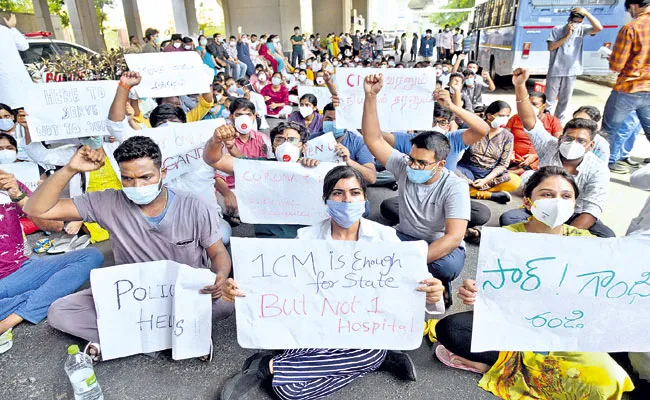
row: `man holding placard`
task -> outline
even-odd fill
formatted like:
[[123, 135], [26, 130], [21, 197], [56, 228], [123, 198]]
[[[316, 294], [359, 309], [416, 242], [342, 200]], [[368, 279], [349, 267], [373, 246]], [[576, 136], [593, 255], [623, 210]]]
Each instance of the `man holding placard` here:
[[[216, 212], [199, 199], [183, 192], [169, 189], [163, 182], [167, 171], [162, 168], [162, 156], [159, 147], [149, 138], [136, 136], [122, 143], [114, 153], [119, 166], [123, 189], [89, 193], [70, 199], [60, 199], [62, 190], [75, 174], [96, 170], [104, 163], [103, 157], [98, 151], [85, 146], [79, 149], [68, 164], [43, 183], [26, 205], [25, 210], [30, 216], [56, 220], [98, 222], [111, 233], [116, 265], [151, 261], [168, 260], [198, 268], [206, 268], [210, 265], [216, 276], [215, 284], [203, 288], [202, 293], [211, 293], [213, 300], [213, 322], [228, 317], [233, 311], [232, 305], [221, 301], [222, 286], [230, 272], [231, 260], [223, 243]], [[99, 341], [97, 321], [91, 288], [59, 300], [50, 309], [48, 320], [51, 326], [95, 343]], [[212, 139], [222, 141], [223, 137], [216, 137]]]

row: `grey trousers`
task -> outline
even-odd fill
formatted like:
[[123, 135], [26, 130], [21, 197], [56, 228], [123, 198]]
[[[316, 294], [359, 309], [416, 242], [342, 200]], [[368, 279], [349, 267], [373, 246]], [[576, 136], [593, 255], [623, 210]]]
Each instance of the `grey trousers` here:
[[572, 95], [575, 85], [577, 77], [575, 76], [564, 76], [562, 77], [547, 77], [546, 82], [546, 86], [547, 108], [550, 113], [555, 115], [563, 123], [565, 123], [565, 115], [564, 115]]
[[[86, 289], [59, 299], [52, 304], [49, 309], [47, 319], [49, 325], [56, 329], [91, 342], [99, 343], [99, 337], [97, 323], [97, 316], [91, 289]], [[212, 317], [213, 323], [226, 318], [234, 313], [234, 303], [228, 302], [222, 299], [218, 299], [212, 303]]]

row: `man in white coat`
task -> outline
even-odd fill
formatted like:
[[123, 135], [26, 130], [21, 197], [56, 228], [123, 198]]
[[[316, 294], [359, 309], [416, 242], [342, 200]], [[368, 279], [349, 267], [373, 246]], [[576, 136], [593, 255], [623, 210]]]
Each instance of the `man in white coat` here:
[[33, 84], [32, 80], [20, 56], [19, 51], [24, 51], [28, 49], [29, 45], [26, 39], [16, 28], [16, 17], [12, 13], [9, 18], [3, 18], [6, 26], [0, 24], [0, 59], [0, 103], [6, 104], [13, 109], [25, 106], [27, 87]]

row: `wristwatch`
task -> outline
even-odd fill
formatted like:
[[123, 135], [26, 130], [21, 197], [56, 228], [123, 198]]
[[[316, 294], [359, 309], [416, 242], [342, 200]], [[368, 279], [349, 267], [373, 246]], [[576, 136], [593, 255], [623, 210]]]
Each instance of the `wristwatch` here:
[[29, 195], [25, 192], [26, 191], [21, 190], [21, 194], [17, 197], [16, 198], [9, 196], [11, 201], [14, 203], [17, 203], [21, 201]]

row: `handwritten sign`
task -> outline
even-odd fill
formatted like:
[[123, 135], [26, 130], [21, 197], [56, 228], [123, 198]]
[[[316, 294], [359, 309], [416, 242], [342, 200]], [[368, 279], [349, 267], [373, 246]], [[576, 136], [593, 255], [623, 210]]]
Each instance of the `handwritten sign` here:
[[320, 111], [323, 111], [324, 107], [328, 104], [332, 102], [332, 96], [328, 88], [324, 87], [306, 86], [298, 86], [298, 98], [300, 99], [305, 94], [312, 94], [316, 97], [317, 101], [317, 106]]
[[141, 83], [134, 88], [139, 97], [151, 97], [156, 98], [209, 92], [214, 73], [205, 68], [200, 56], [193, 51], [185, 52], [150, 53], [142, 54], [125, 54], [125, 59], [130, 70], [139, 72], [142, 77]]
[[322, 163], [314, 168], [307, 168], [297, 163], [247, 160], [243, 159], [235, 159], [234, 164], [237, 197], [239, 214], [242, 222], [262, 224], [295, 224], [310, 225], [323, 220], [329, 217], [322, 196], [323, 178], [336, 165], [332, 163]]
[[71, 81], [69, 82], [45, 83], [34, 84], [31, 88], [30, 101], [25, 104], [25, 109], [28, 114], [27, 121], [32, 141], [53, 141], [72, 138], [107, 135], [106, 124], [108, 113], [116, 92], [118, 81]]
[[425, 308], [425, 294], [415, 291], [419, 281], [427, 277], [426, 254], [426, 242], [376, 243], [341, 241], [273, 239], [249, 239], [232, 237], [231, 241], [233, 257], [234, 277], [247, 296], [235, 300], [238, 341], [243, 348], [287, 349], [304, 348], [347, 348], [412, 350], [419, 347], [422, 340], [422, 324]]
[[[32, 191], [37, 189], [40, 179], [39, 169], [37, 164], [29, 162], [15, 162], [8, 164], [0, 164], [0, 170], [14, 175], [17, 181], [23, 183], [26, 187]], [[0, 204], [6, 204], [11, 203], [10, 198], [6, 191], [0, 191]]]
[[336, 76], [336, 81], [339, 97], [340, 105], [336, 110], [336, 122], [337, 128], [360, 129], [362, 125], [363, 106], [365, 97], [364, 88], [364, 80], [367, 75], [382, 73], [384, 77], [384, 85], [377, 98], [378, 113], [381, 127], [384, 131], [405, 130], [431, 130], [433, 119], [434, 102], [432, 95], [435, 89], [435, 73], [433, 69], [427, 68], [383, 69], [363, 68], [338, 68]]
[[329, 132], [308, 141], [305, 153], [305, 157], [308, 158], [318, 160], [322, 162], [339, 162], [339, 158], [336, 152], [335, 148], [337, 144], [336, 140], [331, 132]]
[[472, 344], [472, 352], [492, 350], [527, 351], [572, 351], [595, 352], [650, 351], [650, 344], [645, 338], [648, 327], [645, 317], [650, 311], [650, 262], [647, 257], [650, 252], [650, 242], [630, 237], [614, 239], [603, 239], [522, 233], [515, 233], [499, 228], [484, 228], [482, 236], [478, 263], [477, 284], [479, 291], [475, 305]]
[[92, 270], [90, 279], [96, 311], [103, 359], [108, 360], [140, 353], [147, 353], [172, 348], [173, 359], [183, 359], [203, 356], [209, 353], [210, 349], [212, 326], [212, 303], [210, 294], [200, 294], [199, 290], [214, 283], [216, 277], [210, 270], [194, 268], [171, 261], [155, 261], [145, 263], [129, 264]]

